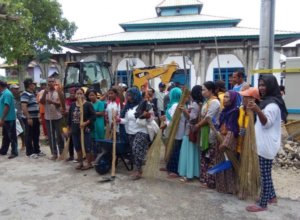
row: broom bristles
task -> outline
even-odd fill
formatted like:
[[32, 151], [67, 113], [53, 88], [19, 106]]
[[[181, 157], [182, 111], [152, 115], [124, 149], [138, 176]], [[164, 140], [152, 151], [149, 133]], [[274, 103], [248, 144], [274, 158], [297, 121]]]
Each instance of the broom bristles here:
[[[240, 165], [239, 162], [233, 152], [226, 148], [225, 149], [226, 155], [227, 155], [229, 160], [230, 160], [235, 171], [236, 172], [240, 171], [239, 170]], [[216, 137], [219, 143], [222, 143], [224, 139], [222, 136], [217, 130], [213, 124], [213, 123], [210, 117], [206, 117], [207, 122], [211, 130], [212, 129], [216, 135]]]
[[254, 117], [252, 111], [246, 111], [249, 116], [249, 123], [246, 129], [246, 134], [244, 138], [241, 155], [239, 174], [239, 194], [242, 198], [246, 199], [247, 197], [255, 199], [258, 195], [259, 190], [260, 186], [260, 175], [258, 158], [254, 126]]
[[161, 139], [162, 135], [162, 131], [160, 130], [159, 130], [156, 136], [147, 153], [146, 159], [146, 163], [143, 169], [143, 176], [150, 178], [155, 178], [158, 174], [160, 163], [161, 145], [162, 147], [163, 143]]
[[167, 138], [168, 138], [166, 142], [166, 146], [165, 161], [168, 162], [169, 160], [174, 147], [174, 142], [181, 116], [181, 111], [179, 108], [179, 106], [184, 105], [186, 100], [188, 97], [190, 93], [188, 89], [185, 88], [178, 104], [174, 114], [172, 118], [172, 121], [170, 127], [170, 133], [169, 133]]

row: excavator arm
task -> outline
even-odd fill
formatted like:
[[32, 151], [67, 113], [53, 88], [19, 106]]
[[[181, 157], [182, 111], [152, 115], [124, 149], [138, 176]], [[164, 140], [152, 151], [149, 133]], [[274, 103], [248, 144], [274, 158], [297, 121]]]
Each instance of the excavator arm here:
[[134, 85], [138, 87], [140, 89], [142, 85], [143, 85], [148, 82], [148, 80], [158, 77], [160, 77], [162, 82], [166, 84], [170, 82], [171, 79], [174, 72], [178, 69], [178, 65], [174, 62], [172, 62], [172, 63], [161, 66], [156, 67], [156, 66], [142, 68], [138, 68], [133, 70], [133, 77]]

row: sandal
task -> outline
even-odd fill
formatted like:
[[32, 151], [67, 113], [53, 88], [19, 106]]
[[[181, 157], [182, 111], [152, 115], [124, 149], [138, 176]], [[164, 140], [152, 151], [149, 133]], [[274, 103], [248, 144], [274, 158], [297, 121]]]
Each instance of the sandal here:
[[141, 178], [142, 177], [142, 173], [138, 171], [135, 172], [130, 175], [130, 179], [133, 180], [137, 180]]
[[159, 169], [159, 170], [163, 172], [167, 172], [167, 169], [163, 167]]
[[200, 187], [206, 189], [208, 189], [209, 188], [206, 183], [200, 183]]
[[182, 183], [186, 183], [190, 181], [189, 180], [187, 177], [183, 177], [178, 180]]
[[177, 174], [172, 172], [168, 174], [168, 178], [178, 178], [180, 176]]
[[93, 168], [93, 165], [92, 164], [88, 164], [86, 165], [81, 167], [81, 170], [88, 170]]
[[257, 205], [250, 205], [252, 206], [247, 206], [246, 209], [248, 212], [258, 212], [267, 210], [266, 206], [265, 208]]
[[75, 168], [77, 170], [81, 170], [83, 168], [83, 164], [82, 163], [78, 164]]
[[131, 180], [137, 180], [141, 179], [142, 176], [139, 174], [138, 174], [134, 176], [131, 176]]

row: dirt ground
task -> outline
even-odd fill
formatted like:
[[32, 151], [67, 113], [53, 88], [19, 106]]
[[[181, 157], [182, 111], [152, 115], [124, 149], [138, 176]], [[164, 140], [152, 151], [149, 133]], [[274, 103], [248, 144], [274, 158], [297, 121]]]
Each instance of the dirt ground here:
[[[283, 170], [274, 170], [273, 176], [277, 193], [279, 198], [278, 206], [269, 206], [268, 211], [259, 213], [248, 213], [244, 208], [253, 201], [240, 201], [235, 196], [220, 194], [214, 191], [200, 188], [197, 181], [183, 184], [178, 181], [165, 178], [165, 174], [161, 174], [160, 178], [154, 180], [142, 179], [138, 181], [129, 180], [128, 173], [121, 164], [117, 168], [117, 177], [115, 181], [103, 184], [98, 181], [102, 179], [94, 170], [84, 171], [75, 171], [73, 162], [52, 162], [45, 157], [37, 159], [28, 159], [22, 151], [19, 157], [9, 161], [6, 156], [0, 156], [0, 220], [37, 219], [61, 219], [65, 220], [72, 219], [169, 219], [288, 219], [300, 219], [300, 194], [299, 190], [300, 182], [299, 172]], [[49, 148], [43, 145], [42, 150], [49, 154]]]

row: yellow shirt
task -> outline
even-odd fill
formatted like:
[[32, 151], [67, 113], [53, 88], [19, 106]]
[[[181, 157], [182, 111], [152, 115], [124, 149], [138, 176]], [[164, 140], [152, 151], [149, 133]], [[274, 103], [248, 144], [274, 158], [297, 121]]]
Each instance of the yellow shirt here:
[[219, 91], [218, 96], [220, 103], [220, 110], [221, 112], [224, 107], [223, 102], [225, 93], [224, 92], [220, 92]]
[[[239, 128], [247, 128], [249, 123], [249, 115], [246, 114], [246, 111], [245, 111], [243, 106], [242, 105], [239, 109], [239, 115], [238, 122]], [[243, 140], [244, 137], [240, 136], [238, 137], [237, 148], [237, 152], [240, 153], [241, 153], [242, 148], [242, 144]]]

